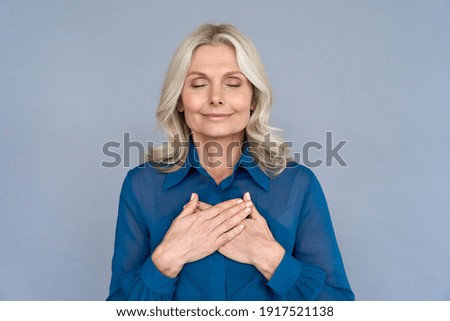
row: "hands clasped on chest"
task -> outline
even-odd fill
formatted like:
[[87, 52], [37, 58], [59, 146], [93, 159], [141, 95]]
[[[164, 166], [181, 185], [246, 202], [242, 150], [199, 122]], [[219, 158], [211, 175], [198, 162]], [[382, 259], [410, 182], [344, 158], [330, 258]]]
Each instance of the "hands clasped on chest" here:
[[242, 199], [232, 199], [213, 206], [200, 201], [197, 194], [193, 193], [190, 201], [186, 204], [181, 212], [174, 220], [159, 246], [154, 251], [152, 257], [153, 262], [160, 272], [169, 277], [176, 277], [185, 264], [199, 260], [217, 251], [228, 258], [238, 262], [253, 265], [269, 280], [283, 258], [285, 250], [274, 238], [263, 216], [259, 213], [251, 199], [249, 193], [245, 193]]

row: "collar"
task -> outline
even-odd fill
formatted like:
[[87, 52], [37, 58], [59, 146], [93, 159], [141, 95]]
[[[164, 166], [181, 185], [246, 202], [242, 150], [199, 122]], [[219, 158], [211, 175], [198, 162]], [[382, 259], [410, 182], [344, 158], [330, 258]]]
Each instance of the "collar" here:
[[[199, 157], [195, 147], [192, 141], [190, 141], [187, 160], [177, 171], [166, 174], [163, 185], [163, 190], [166, 190], [180, 183], [187, 175], [190, 169], [196, 169], [202, 173], [208, 175], [206, 171], [202, 167], [199, 161]], [[269, 186], [270, 178], [259, 168], [249, 150], [248, 144], [245, 143], [241, 157], [233, 169], [233, 175], [239, 167], [245, 168], [256, 183], [262, 187], [265, 191], [269, 191]]]

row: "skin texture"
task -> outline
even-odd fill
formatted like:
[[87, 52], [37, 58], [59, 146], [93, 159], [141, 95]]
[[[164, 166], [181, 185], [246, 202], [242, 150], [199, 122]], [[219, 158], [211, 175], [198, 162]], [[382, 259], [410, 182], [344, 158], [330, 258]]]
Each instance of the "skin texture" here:
[[234, 199], [213, 206], [209, 206], [203, 210], [198, 210], [199, 207], [198, 196], [194, 193], [190, 202], [186, 204], [183, 210], [180, 214], [173, 222], [160, 245], [155, 250], [152, 256], [153, 261], [160, 271], [167, 276], [174, 277], [180, 272], [184, 264], [198, 260], [214, 252], [241, 233], [244, 227], [242, 221], [248, 216], [251, 211], [250, 207], [252, 203], [248, 201], [244, 202], [240, 199]]
[[206, 45], [198, 48], [194, 53], [181, 95], [181, 103], [177, 109], [184, 114], [186, 122], [192, 133], [195, 141], [205, 143], [209, 141], [218, 141], [223, 144], [235, 141], [241, 141], [243, 132], [249, 121], [253, 91], [253, 86], [240, 70], [235, 57], [235, 49], [227, 45], [212, 46]]
[[[221, 254], [229, 258], [238, 262], [254, 265], [264, 276], [269, 281], [283, 257], [285, 252], [284, 248], [275, 240], [264, 218], [258, 211], [254, 205], [252, 205], [250, 214], [243, 222], [245, 227], [241, 233], [218, 249]], [[247, 191], [242, 198], [246, 201], [251, 201], [251, 196]], [[210, 205], [202, 203], [199, 208], [208, 208]], [[264, 251], [260, 251], [263, 247]]]
[[[227, 148], [227, 146], [240, 146], [243, 142], [245, 129], [248, 124], [251, 110], [256, 107], [252, 104], [253, 86], [243, 74], [238, 66], [234, 48], [224, 44], [215, 46], [205, 45], [197, 48], [193, 55], [190, 68], [186, 77], [180, 101], [177, 107], [178, 112], [183, 113], [187, 124], [191, 131], [202, 166], [218, 184], [231, 174], [234, 166], [241, 156], [241, 148]], [[213, 206], [200, 201], [197, 194], [193, 193], [191, 199], [172, 223], [163, 240], [152, 254], [152, 259], [160, 272], [169, 277], [176, 277], [186, 263], [201, 259], [217, 251], [234, 261], [254, 265], [269, 281], [284, 255], [284, 249], [274, 238], [266, 222], [252, 202], [250, 194], [246, 192], [241, 199], [228, 200]], [[217, 154], [217, 147], [212, 150], [203, 147], [212, 142], [224, 152]]]
[[[235, 49], [227, 45], [210, 46], [204, 45], [195, 50], [181, 94], [181, 100], [177, 108], [179, 112], [183, 112], [187, 124], [191, 131], [193, 140], [201, 148], [197, 148], [202, 165], [218, 183], [231, 174], [233, 166], [238, 160], [240, 156], [240, 148], [229, 148], [233, 146], [239, 147], [244, 138], [244, 131], [249, 121], [251, 110], [255, 108], [252, 104], [253, 86], [240, 70], [235, 57]], [[208, 151], [203, 148], [212, 143], [221, 147], [222, 152], [217, 152], [216, 147]]]

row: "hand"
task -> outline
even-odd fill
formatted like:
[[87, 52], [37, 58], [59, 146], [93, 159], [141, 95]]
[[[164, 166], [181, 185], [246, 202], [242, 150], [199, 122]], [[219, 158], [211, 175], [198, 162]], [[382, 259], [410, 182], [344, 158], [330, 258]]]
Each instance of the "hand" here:
[[184, 264], [198, 260], [211, 254], [220, 247], [234, 238], [241, 233], [244, 228], [242, 221], [248, 216], [250, 212], [251, 201], [244, 202], [242, 199], [233, 199], [207, 208], [203, 210], [199, 209], [199, 202], [197, 194], [193, 193], [190, 202], [185, 205], [181, 213], [176, 217], [161, 243], [155, 250], [152, 255], [152, 260], [160, 272], [169, 277], [176, 277], [184, 265]]
[[[264, 218], [258, 211], [255, 206], [251, 206], [251, 213], [248, 218], [244, 220], [245, 229], [241, 233], [218, 249], [221, 254], [233, 260], [243, 263], [254, 265], [264, 276], [269, 281], [284, 256], [285, 250], [274, 238]], [[244, 201], [251, 201], [250, 194], [245, 192], [244, 197]]]

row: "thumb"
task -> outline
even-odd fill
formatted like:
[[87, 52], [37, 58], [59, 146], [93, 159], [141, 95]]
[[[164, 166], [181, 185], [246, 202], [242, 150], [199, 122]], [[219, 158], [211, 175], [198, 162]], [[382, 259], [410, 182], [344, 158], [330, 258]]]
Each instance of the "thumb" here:
[[[253, 204], [251, 207], [251, 212], [249, 216], [250, 218], [257, 219], [264, 219], [261, 214], [260, 214], [256, 208], [255, 204], [252, 202]], [[243, 197], [244, 201], [252, 201], [251, 199], [250, 193], [248, 192], [246, 192]]]
[[[265, 231], [270, 238], [274, 239], [273, 235], [269, 227], [265, 218], [260, 214], [256, 208], [255, 204], [253, 202], [253, 206], [251, 208], [251, 212], [249, 216], [250, 218], [258, 220], [263, 223]], [[247, 201], [251, 201], [251, 197], [249, 192], [246, 192], [244, 195], [244, 200]]]
[[[251, 207], [252, 210], [249, 216], [251, 218], [256, 218], [256, 217], [258, 213], [254, 203], [253, 204]], [[243, 200], [246, 201], [251, 201], [251, 197], [249, 192], [246, 192], [243, 197]]]
[[194, 213], [198, 206], [198, 196], [196, 193], [192, 193], [191, 196], [190, 201], [186, 204], [183, 207], [183, 209], [179, 216], [180, 217], [181, 217]]

